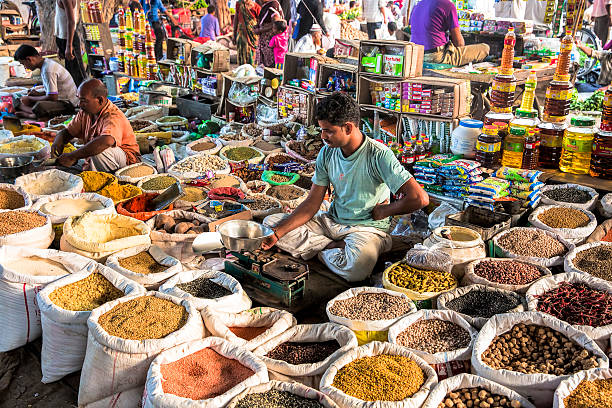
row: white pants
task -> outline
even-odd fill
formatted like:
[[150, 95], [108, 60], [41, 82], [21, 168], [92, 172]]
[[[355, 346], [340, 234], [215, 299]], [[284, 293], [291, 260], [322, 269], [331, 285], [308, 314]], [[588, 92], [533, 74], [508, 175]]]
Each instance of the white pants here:
[[90, 170], [94, 171], [113, 172], [126, 166], [127, 164], [127, 157], [125, 152], [120, 147], [109, 147], [101, 153], [97, 155], [89, 157], [88, 160], [90, 166]]
[[[336, 223], [326, 212], [320, 212], [308, 222], [302, 226], [289, 232], [278, 241], [276, 245], [280, 249], [289, 253], [296, 258], [300, 257], [306, 260], [318, 255], [320, 260], [333, 272], [349, 282], [355, 282], [365, 280], [372, 272], [380, 254], [389, 251], [392, 246], [391, 236], [383, 231], [372, 227], [360, 226], [349, 226]], [[289, 215], [285, 214], [273, 214], [264, 219], [264, 225], [274, 227]], [[330, 242], [344, 240], [346, 245], [344, 249], [336, 248], [324, 250]]]

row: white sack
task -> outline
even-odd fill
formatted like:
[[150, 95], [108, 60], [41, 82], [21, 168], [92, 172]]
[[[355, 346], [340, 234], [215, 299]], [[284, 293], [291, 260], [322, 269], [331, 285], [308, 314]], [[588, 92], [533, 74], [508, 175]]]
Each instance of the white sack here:
[[[43, 206], [48, 203], [59, 200], [70, 199], [83, 199], [85, 200], [99, 202], [103, 207], [102, 209], [91, 211], [91, 213], [100, 214], [115, 214], [116, 212], [113, 200], [107, 197], [94, 193], [60, 193], [40, 197], [32, 207], [33, 210], [40, 211]], [[59, 216], [48, 214], [52, 224], [63, 224], [69, 216]]]
[[[530, 262], [547, 267], [555, 266], [563, 264], [563, 260], [565, 255], [548, 258], [534, 257], [526, 257], [515, 254], [504, 248], [499, 245], [499, 240], [506, 234], [517, 229], [529, 230], [534, 228], [518, 227], [513, 227], [494, 236], [492, 240], [496, 248], [496, 252], [499, 248], [500, 254], [496, 254], [496, 256], [507, 258], [519, 258], [527, 260]], [[564, 245], [567, 251], [573, 250], [574, 245], [558, 235], [550, 231], [543, 230], [541, 231], [554, 238]]]
[[34, 183], [45, 183], [46, 181], [50, 182], [52, 180], [63, 180], [67, 187], [62, 191], [56, 191], [55, 194], [68, 194], [81, 193], [83, 190], [83, 181], [81, 177], [56, 169], [51, 169], [49, 170], [31, 173], [20, 176], [15, 179], [15, 186], [23, 188], [30, 196], [33, 202], [36, 202], [37, 200], [50, 194], [41, 195], [30, 192], [31, 186]]
[[55, 236], [50, 219], [47, 215], [39, 211], [33, 211], [29, 210], [28, 212], [32, 212], [45, 217], [46, 221], [44, 225], [24, 231], [0, 236], [0, 246], [13, 246], [46, 249], [50, 246], [53, 241]]
[[0, 183], [0, 190], [13, 190], [20, 194], [24, 199], [24, 205], [23, 207], [15, 208], [15, 210], [25, 210], [29, 209], [32, 205], [33, 201], [29, 194], [21, 187], [17, 186], [13, 184], [4, 183]]
[[556, 390], [555, 390], [553, 402], [553, 408], [564, 408], [568, 407], [564, 403], [564, 399], [568, 397], [577, 387], [583, 380], [590, 381], [602, 379], [612, 379], [612, 369], [608, 368], [601, 368], [589, 370], [581, 371], [569, 377], [561, 382]]
[[549, 198], [544, 194], [542, 194], [541, 199], [541, 204], [546, 206], [551, 205], [570, 206], [576, 208], [584, 209], [589, 211], [593, 210], [598, 200], [599, 196], [595, 189], [585, 186], [578, 184], [573, 184], [565, 184], [547, 185], [543, 186], [540, 190], [541, 193], [552, 190], [567, 188], [571, 188], [580, 190], [588, 192], [591, 197], [591, 199], [585, 203], [571, 203], [553, 200]]
[[[483, 258], [472, 262], [467, 265], [465, 274], [462, 281], [463, 286], [466, 286], [474, 284], [485, 285], [491, 287], [519, 293], [524, 293], [538, 280], [551, 275], [551, 271], [545, 267], [531, 262], [525, 259], [525, 260], [518, 258], [511, 259], [497, 258]], [[506, 262], [519, 262], [531, 265], [539, 269], [542, 275], [541, 277], [529, 283], [522, 285], [504, 284], [490, 281], [478, 275], [474, 271], [475, 267], [480, 263], [485, 261]]]
[[612, 193], [607, 193], [609, 194], [604, 195], [601, 200], [600, 203], [600, 214], [606, 218], [612, 218]]
[[[583, 245], [576, 247], [569, 252], [565, 258], [564, 263], [564, 272], [575, 272], [583, 274], [590, 275], [589, 273], [581, 270], [573, 263], [578, 253], [588, 249], [600, 246], [612, 247], [612, 242], [599, 241]], [[604, 273], [606, 271], [601, 271]]]
[[133, 168], [143, 166], [149, 167], [153, 171], [152, 175], [157, 174], [157, 169], [153, 166], [143, 162], [140, 162], [127, 166], [118, 171], [115, 174], [119, 182], [129, 183], [133, 184], [137, 184], [139, 180], [147, 176], [137, 177], [132, 177], [125, 175], [124, 176], [125, 172]]
[[531, 213], [528, 219], [530, 224], [537, 228], [547, 231], [550, 231], [564, 238], [569, 242], [578, 245], [584, 242], [593, 232], [597, 226], [597, 221], [593, 213], [584, 209], [575, 208], [574, 209], [582, 211], [589, 219], [587, 226], [572, 229], [570, 228], [553, 228], [540, 221], [538, 217], [542, 213], [553, 208], [565, 207], [570, 208], [574, 207], [567, 206], [540, 206]]
[[273, 380], [248, 388], [231, 400], [227, 407], [228, 408], [235, 408], [239, 402], [249, 394], [262, 393], [272, 390], [284, 391], [298, 396], [317, 401], [325, 408], [338, 408], [337, 404], [330, 398], [324, 394], [310, 387], [307, 387], [299, 383], [291, 382], [284, 382]]

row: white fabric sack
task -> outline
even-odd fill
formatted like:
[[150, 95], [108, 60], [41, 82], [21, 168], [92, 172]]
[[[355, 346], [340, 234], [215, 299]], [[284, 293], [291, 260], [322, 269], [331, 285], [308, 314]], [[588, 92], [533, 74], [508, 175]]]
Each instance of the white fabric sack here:
[[10, 142], [29, 141], [36, 140], [42, 144], [42, 146], [39, 150], [30, 152], [20, 153], [0, 153], [0, 157], [10, 157], [25, 156], [32, 157], [36, 160], [37, 159], [41, 159], [48, 158], [51, 151], [50, 147], [50, 143], [46, 140], [32, 135], [21, 135], [0, 140], [0, 146]]
[[[218, 310], [213, 307], [206, 307], [201, 312], [206, 329], [210, 332], [212, 336], [223, 338], [236, 345], [249, 351], [253, 351], [258, 347], [296, 325], [297, 321], [291, 313], [281, 310], [272, 309], [266, 310], [262, 313], [260, 308], [246, 310], [238, 313], [223, 312]], [[270, 328], [251, 340], [247, 340], [237, 336], [228, 327], [263, 327], [265, 326]]]
[[[24, 199], [24, 207], [15, 208], [14, 210], [25, 210], [29, 209], [32, 205], [33, 201], [29, 194], [21, 187], [17, 186], [13, 184], [4, 183], [0, 183], [0, 190], [13, 190], [20, 194]], [[5, 210], [10, 210], [8, 209], [2, 209]]]
[[55, 236], [50, 219], [47, 215], [39, 211], [30, 211], [27, 212], [33, 212], [46, 218], [46, 221], [44, 225], [24, 231], [0, 236], [0, 247], [5, 245], [12, 246], [46, 249], [51, 245]]
[[259, 385], [253, 386], [245, 390], [230, 401], [226, 408], [235, 408], [239, 402], [249, 394], [264, 393], [270, 390], [275, 390], [282, 391], [316, 401], [326, 408], [337, 408], [338, 406], [333, 400], [324, 394], [310, 387], [305, 386], [299, 383], [291, 382], [284, 382], [273, 380]]
[[[115, 206], [113, 200], [107, 197], [94, 193], [59, 193], [40, 197], [32, 207], [33, 210], [40, 211], [43, 206], [48, 203], [59, 200], [70, 199], [83, 199], [85, 200], [99, 202], [103, 207], [102, 209], [91, 211], [91, 213], [100, 214], [116, 214]], [[69, 216], [60, 216], [48, 214], [52, 224], [63, 224]]]
[[[336, 323], [345, 326], [354, 331], [387, 331], [391, 326], [399, 321], [403, 318], [417, 311], [416, 307], [406, 294], [381, 288], [363, 286], [349, 289], [341, 293], [329, 301], [326, 306], [326, 313], [330, 322]], [[397, 296], [404, 299], [410, 303], [410, 311], [407, 313], [394, 319], [382, 320], [353, 320], [332, 314], [330, 310], [335, 301], [345, 300], [356, 296], [362, 293], [383, 293], [394, 296]]]
[[41, 319], [43, 334], [43, 340], [41, 354], [42, 383], [54, 382], [69, 374], [77, 371], [82, 368], [87, 342], [87, 320], [92, 311], [71, 311], [58, 307], [50, 300], [49, 295], [56, 289], [81, 280], [93, 273], [98, 272], [108, 279], [114, 286], [128, 295], [144, 293], [144, 287], [124, 277], [111, 269], [92, 261], [88, 266], [86, 271], [72, 274], [47, 285], [38, 295], [37, 300], [41, 313]]
[[593, 210], [598, 200], [599, 196], [595, 189], [585, 186], [578, 184], [559, 184], [555, 185], [547, 185], [543, 186], [540, 190], [541, 193], [552, 190], [567, 188], [571, 188], [588, 192], [592, 198], [585, 203], [571, 203], [553, 200], [549, 198], [544, 194], [542, 194], [541, 199], [541, 204], [547, 206], [551, 205], [560, 206], [569, 206], [586, 210], [591, 211]]
[[283, 208], [283, 212], [290, 213], [298, 207], [308, 196], [308, 191], [298, 186], [292, 185], [294, 187], [299, 190], [302, 194], [301, 196], [295, 199], [291, 200], [279, 200]]
[[107, 408], [111, 407], [116, 408], [141, 408], [141, 401], [143, 392], [142, 387], [136, 387], [117, 393], [102, 399], [86, 405], [85, 408]]
[[[473, 284], [469, 286], [456, 288], [450, 291], [444, 293], [437, 298], [437, 308], [441, 310], [449, 310], [446, 305], [449, 302], [454, 299], [462, 296], [473, 290], [478, 290], [504, 293], [520, 297], [521, 302], [520, 305], [515, 308], [508, 311], [507, 313], [524, 312], [527, 308], [527, 304], [524, 296], [513, 292], [484, 285]], [[489, 318], [479, 317], [473, 317], [462, 313], [457, 313], [462, 317], [472, 326], [478, 329], [482, 328]]]
[[164, 191], [165, 191], [165, 189], [155, 190], [147, 190], [142, 187], [144, 183], [152, 179], [160, 177], [170, 177], [174, 178], [176, 182], [180, 185], [181, 183], [180, 179], [173, 175], [166, 173], [160, 173], [142, 177], [137, 183], [137, 187], [141, 189], [144, 193], [160, 193]]
[[115, 173], [116, 176], [119, 182], [131, 183], [132, 184], [137, 184], [139, 180], [148, 176], [136, 177], [132, 177], [125, 175], [124, 176], [125, 172], [132, 168], [143, 166], [149, 167], [153, 171], [152, 175], [157, 174], [157, 170], [155, 167], [144, 162], [139, 162], [125, 167]]
[[[186, 149], [186, 154], [189, 156], [200, 154], [216, 155], [220, 151], [223, 146], [221, 142], [218, 138], [203, 137], [203, 138], [193, 141], [187, 144]], [[203, 142], [210, 142], [216, 144], [213, 148], [206, 150], [197, 151], [192, 149], [192, 147]]]
[[144, 120], [155, 121], [163, 116], [163, 106], [143, 105], [128, 109], [125, 113], [125, 116], [130, 120], [137, 120], [135, 119]]
[[547, 374], [525, 374], [518, 372], [504, 369], [496, 370], [485, 364], [481, 357], [496, 336], [508, 332], [516, 325], [520, 323], [546, 326], [564, 335], [569, 339], [593, 354], [597, 359], [600, 368], [608, 368], [609, 364], [608, 358], [595, 342], [586, 335], [560, 320], [539, 312], [520, 312], [522, 313], [499, 314], [492, 317], [481, 329], [474, 345], [472, 357], [472, 368], [476, 374], [505, 386], [528, 398], [537, 406], [550, 406], [554, 391], [561, 381], [569, 377], [568, 375], [558, 376]]
[[422, 408], [437, 408], [444, 400], [447, 394], [454, 391], [465, 388], [482, 388], [492, 393], [504, 396], [511, 400], [515, 400], [521, 403], [521, 408], [536, 408], [530, 401], [511, 389], [482, 377], [470, 374], [462, 373], [439, 382], [433, 389], [429, 395]]
[[[0, 326], [3, 330], [0, 340], [0, 352], [5, 352], [18, 348], [39, 337], [42, 332], [40, 311], [36, 298], [37, 293], [43, 289], [46, 285], [70, 273], [77, 273], [86, 269], [93, 261], [78, 255], [47, 249], [40, 249], [21, 247], [1, 246], [0, 251], [0, 299]], [[28, 258], [33, 256], [48, 259], [62, 264], [67, 270], [66, 274], [57, 276], [35, 276], [5, 266], [10, 262], [24, 258]]]
[[[219, 157], [223, 159], [228, 161], [228, 162], [236, 164], [242, 162], [240, 161], [231, 160], [226, 156], [226, 152], [231, 149], [238, 147], [236, 146], [227, 145], [222, 147], [218, 153]], [[265, 158], [265, 154], [260, 150], [252, 146], [247, 146], [252, 149], [258, 153], [258, 155], [252, 158], [247, 160], [249, 164], [258, 164], [262, 162]]]
[[[118, 214], [102, 214], [86, 213], [82, 216], [69, 218], [64, 222], [63, 231], [59, 247], [64, 251], [77, 253], [103, 263], [110, 255], [124, 249], [141, 245], [148, 245], [152, 242], [149, 236], [151, 230], [145, 223], [134, 218]], [[127, 235], [121, 239], [120, 235]]]
[[[223, 407], [236, 396], [248, 388], [268, 381], [268, 375], [265, 364], [252, 353], [236, 346], [226, 340], [215, 337], [208, 338], [189, 342], [162, 352], [152, 363], [148, 371], [142, 403], [143, 408], [168, 408], [172, 407], [189, 408], [214, 408]], [[224, 393], [213, 398], [202, 400], [193, 400], [168, 393], [164, 393], [162, 386], [164, 379], [161, 372], [162, 365], [171, 363], [206, 348], [210, 348], [225, 357], [236, 360], [243, 365], [251, 369], [254, 374]]]
[[[255, 349], [253, 353], [262, 359], [266, 365], [271, 379], [285, 381], [294, 381], [313, 388], [318, 389], [323, 374], [333, 362], [346, 352], [357, 347], [357, 340], [354, 333], [345, 327], [334, 323], [321, 323], [323, 324], [301, 325], [294, 326]], [[264, 356], [279, 345], [288, 342], [320, 342], [336, 340], [341, 347], [325, 359], [316, 363], [294, 365], [284, 361], [272, 359]]]
[[[262, 180], [252, 180], [245, 183], [245, 194], [249, 195], [253, 196], [251, 195], [265, 194], [269, 189], [271, 187], [270, 184]], [[260, 192], [258, 192], [251, 189], [255, 188], [260, 188], [263, 186], [264, 189]], [[273, 198], [268, 196], [270, 198], [275, 200], [277, 200]]]
[[[151, 230], [150, 237], [151, 243], [161, 248], [166, 253], [184, 263], [188, 263], [198, 256], [194, 252], [192, 246], [193, 242], [198, 235], [194, 234], [182, 234], [168, 233], [162, 230], [158, 231], [154, 230], [156, 218], [160, 215], [157, 215], [145, 222]], [[213, 221], [209, 218], [196, 213], [183, 210], [172, 210], [162, 214], [170, 216], [176, 219], [197, 220], [201, 223], [209, 223]]]
[[[499, 240], [506, 234], [517, 229], [529, 230], [534, 228], [518, 227], [513, 227], [494, 236], [492, 240], [496, 248], [496, 252], [498, 248], [500, 257], [509, 258], [519, 258], [527, 260], [530, 262], [547, 267], [555, 266], [563, 264], [563, 260], [565, 255], [561, 256], [555, 256], [550, 258], [532, 257], [526, 257], [520, 256], [500, 246]], [[566, 248], [568, 252], [574, 248], [574, 244], [569, 242], [559, 235], [547, 230], [543, 230], [541, 231], [561, 242]]]
[[[143, 285], [148, 290], [157, 290], [161, 284], [183, 270], [182, 264], [175, 258], [169, 256], [158, 247], [154, 245], [145, 245], [129, 248], [115, 253], [107, 258], [105, 265], [134, 281]], [[141, 253], [146, 250], [158, 263], [167, 267], [167, 269], [159, 273], [149, 274], [143, 274], [137, 273], [123, 267], [119, 264], [119, 260], [125, 258]]]
[[550, 231], [564, 238], [569, 242], [578, 245], [584, 242], [593, 232], [597, 226], [597, 221], [594, 214], [587, 210], [576, 208], [573, 209], [582, 211], [589, 218], [589, 222], [586, 226], [573, 229], [567, 228], [554, 228], [550, 227], [538, 219], [538, 216], [545, 211], [557, 207], [562, 207], [573, 208], [569, 206], [538, 206], [530, 215], [528, 219], [530, 224], [539, 229]]
[[[204, 270], [194, 270], [181, 272], [172, 277], [159, 288], [160, 292], [181, 298], [189, 300], [199, 312], [207, 307], [210, 307], [223, 312], [228, 312], [237, 313], [245, 310], [251, 307], [252, 303], [250, 299], [238, 281], [230, 275], [220, 271]], [[195, 297], [177, 287], [175, 285], [192, 281], [202, 277], [208, 279], [232, 292], [233, 294], [214, 299], [208, 299]]]
[[[188, 156], [181, 160], [175, 163], [168, 169], [168, 173], [179, 178], [179, 179], [184, 180], [196, 178], [201, 176], [205, 171], [183, 171], [177, 170], [177, 167], [182, 166], [186, 162], [191, 162], [201, 157], [206, 157], [209, 155], [203, 154], [196, 154], [192, 156]], [[228, 161], [223, 160], [224, 164], [223, 168], [219, 170], [213, 170], [213, 173], [218, 174], [228, 174], [232, 171]]]
[[[80, 381], [78, 400], [79, 406], [85, 406], [118, 393], [137, 387], [143, 390], [149, 366], [158, 354], [165, 350], [184, 343], [202, 338], [204, 330], [201, 317], [190, 302], [158, 292], [145, 292], [147, 293], [123, 297], [107, 303], [91, 312], [87, 324], [89, 331], [87, 338], [87, 348]], [[109, 335], [98, 323], [98, 319], [105, 313], [122, 303], [135, 299], [140, 296], [152, 296], [171, 301], [176, 304], [184, 306], [188, 314], [186, 324], [174, 332], [160, 339], [131, 340]]]
[[276, 206], [266, 210], [256, 210], [250, 209], [251, 213], [254, 218], [260, 218], [262, 219], [270, 215], [282, 212], [282, 205], [280, 201], [272, 197], [268, 196], [264, 194], [253, 194], [246, 198], [248, 199], [251, 197], [261, 196], [265, 196], [266, 199], [274, 201], [276, 204]]
[[[583, 273], [578, 273], [573, 272], [554, 275], [540, 280], [527, 291], [527, 306], [530, 311], [537, 311], [538, 300], [536, 297], [556, 288], [563, 282], [576, 283], [583, 283], [593, 289], [599, 290], [612, 293], [612, 283]], [[596, 327], [581, 325], [573, 325], [574, 328], [585, 333], [592, 339], [596, 341], [602, 350], [606, 350], [612, 333], [612, 324], [604, 326]], [[575, 300], [579, 302], [580, 298]]]
[[[434, 310], [422, 309], [403, 318], [389, 329], [388, 342], [399, 345], [408, 349], [431, 365], [446, 363], [452, 361], [461, 361], [470, 360], [473, 344], [478, 333], [460, 314], [450, 310]], [[421, 350], [413, 349], [400, 345], [397, 340], [398, 335], [405, 331], [408, 327], [417, 322], [423, 320], [431, 320], [436, 319], [451, 322], [463, 328], [470, 334], [471, 340], [470, 344], [466, 347], [446, 352], [440, 352], [433, 354]]]
[[602, 246], [612, 247], [612, 242], [601, 241], [595, 242], [578, 246], [571, 250], [567, 255], [564, 260], [564, 272], [575, 272], [590, 275], [589, 273], [581, 270], [574, 264], [574, 260], [578, 253], [591, 248]]
[[33, 183], [41, 183], [50, 182], [53, 180], [62, 180], [65, 184], [65, 189], [62, 191], [56, 191], [55, 194], [68, 194], [81, 193], [83, 190], [83, 181], [81, 177], [56, 169], [49, 170], [31, 173], [20, 176], [15, 179], [15, 186], [23, 188], [30, 196], [33, 202], [49, 194], [41, 195], [31, 192], [31, 187]]
[[606, 218], [612, 218], [612, 193], [607, 193], [609, 194], [604, 195], [601, 200], [600, 203], [600, 214]]
[[[435, 371], [422, 359], [412, 352], [403, 347], [393, 344], [375, 341], [349, 351], [344, 354], [338, 359], [332, 363], [323, 376], [321, 380], [320, 387], [321, 392], [329, 396], [341, 408], [417, 408], [421, 407], [431, 390], [438, 382]], [[384, 354], [404, 356], [414, 360], [423, 371], [425, 378], [425, 382], [417, 392], [410, 397], [400, 401], [365, 401], [348, 395], [336, 388], [332, 384], [335, 376], [339, 370], [353, 361], [365, 357], [371, 357]]]
[[574, 374], [561, 382], [554, 393], [553, 408], [566, 408], [564, 401], [578, 386], [583, 380], [590, 381], [604, 379], [612, 379], [612, 369], [608, 368], [598, 368], [600, 369], [585, 370]]
[[[551, 272], [548, 268], [531, 262], [525, 259], [525, 260], [518, 258], [511, 259], [497, 258], [485, 258], [473, 261], [466, 266], [466, 272], [461, 283], [465, 286], [476, 284], [484, 285], [496, 288], [519, 293], [526, 293], [531, 286], [540, 279], [550, 276]], [[504, 284], [490, 281], [478, 275], [474, 271], [475, 267], [480, 263], [485, 261], [506, 262], [519, 262], [531, 265], [539, 269], [542, 274], [542, 277], [523, 285]]]

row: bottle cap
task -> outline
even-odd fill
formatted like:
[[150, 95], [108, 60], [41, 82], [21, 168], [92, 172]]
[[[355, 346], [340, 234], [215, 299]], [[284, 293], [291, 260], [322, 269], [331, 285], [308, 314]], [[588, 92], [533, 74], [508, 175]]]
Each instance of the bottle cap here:
[[595, 121], [593, 118], [587, 117], [573, 117], [570, 122], [572, 126], [577, 126], [592, 127], [595, 125]]
[[535, 118], [537, 117], [537, 113], [535, 110], [531, 110], [517, 109], [516, 112], [516, 116], [522, 118]]
[[519, 127], [510, 127], [510, 131], [508, 132], [512, 135], [523, 136], [527, 133], [526, 132], [525, 128]]
[[483, 122], [478, 120], [472, 119], [462, 119], [464, 120], [460, 120], [459, 125], [464, 127], [481, 129], [483, 126]]
[[482, 129], [484, 129], [484, 133], [488, 135], [494, 136], [498, 135], [498, 127], [494, 125], [487, 125]]
[[504, 122], [494, 122], [493, 125], [497, 127], [500, 130], [506, 130], [508, 128], [508, 124]]

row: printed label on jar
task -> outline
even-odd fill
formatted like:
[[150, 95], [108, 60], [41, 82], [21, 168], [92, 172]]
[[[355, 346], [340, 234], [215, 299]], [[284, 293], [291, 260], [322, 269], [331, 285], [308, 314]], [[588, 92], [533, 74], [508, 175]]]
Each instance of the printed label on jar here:
[[543, 146], [550, 147], [562, 147], [562, 137], [550, 135], [546, 135], [541, 133], [540, 135], [541, 137], [541, 143]]
[[525, 149], [535, 149], [539, 147], [540, 143], [541, 142], [535, 142], [531, 143], [526, 143], [525, 145]]
[[476, 149], [483, 152], [488, 153], [492, 153], [499, 152], [501, 148], [501, 142], [493, 143], [489, 143], [477, 141], [476, 145]]
[[588, 140], [564, 139], [563, 144], [563, 148], [570, 151], [577, 153], [587, 153], [591, 152], [592, 148], [592, 140]]
[[510, 83], [506, 83], [494, 81], [492, 86], [492, 90], [494, 91], [505, 92], [515, 92], [516, 88], [516, 83], [514, 82]]
[[594, 144], [593, 147], [593, 154], [595, 155], [607, 157], [612, 157], [612, 147], [601, 147]]
[[523, 152], [523, 143], [515, 143], [507, 142], [504, 147], [504, 150], [514, 152]]
[[546, 99], [550, 99], [566, 101], [568, 99], [570, 95], [569, 90], [556, 90], [549, 88], [548, 88], [546, 92]]
[[608, 94], [605, 95], [603, 102], [603, 106], [608, 107], [612, 107], [612, 95]]

